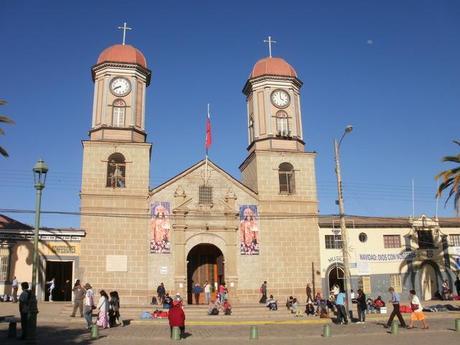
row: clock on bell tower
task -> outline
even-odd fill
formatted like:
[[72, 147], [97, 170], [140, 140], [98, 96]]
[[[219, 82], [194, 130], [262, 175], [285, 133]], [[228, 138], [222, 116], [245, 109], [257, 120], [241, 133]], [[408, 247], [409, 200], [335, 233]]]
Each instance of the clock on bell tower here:
[[145, 142], [146, 137], [145, 128], [145, 97], [146, 87], [150, 85], [151, 72], [146, 65], [146, 59], [140, 51], [131, 45], [119, 44], [105, 49], [100, 55], [96, 65], [92, 67], [92, 76], [94, 83], [94, 94], [92, 124], [90, 135], [90, 140], [141, 142]]

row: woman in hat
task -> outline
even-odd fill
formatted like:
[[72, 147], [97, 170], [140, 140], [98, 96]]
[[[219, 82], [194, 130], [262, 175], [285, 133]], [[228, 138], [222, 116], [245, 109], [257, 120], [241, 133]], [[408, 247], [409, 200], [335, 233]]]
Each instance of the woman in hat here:
[[170, 331], [171, 339], [172, 335], [173, 327], [179, 327], [180, 331], [180, 337], [184, 339], [185, 329], [185, 314], [182, 307], [182, 303], [179, 301], [175, 300], [173, 303], [172, 307], [169, 311], [168, 318], [169, 319]]

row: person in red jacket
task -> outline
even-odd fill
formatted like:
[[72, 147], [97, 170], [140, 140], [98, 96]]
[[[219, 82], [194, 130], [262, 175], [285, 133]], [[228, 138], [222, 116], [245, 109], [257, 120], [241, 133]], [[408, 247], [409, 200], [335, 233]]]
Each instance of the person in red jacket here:
[[178, 301], [174, 301], [172, 307], [169, 311], [168, 317], [169, 321], [170, 329], [170, 335], [172, 338], [172, 331], [173, 327], [179, 327], [181, 334], [181, 338], [184, 338], [185, 328], [185, 314], [182, 308], [182, 304]]

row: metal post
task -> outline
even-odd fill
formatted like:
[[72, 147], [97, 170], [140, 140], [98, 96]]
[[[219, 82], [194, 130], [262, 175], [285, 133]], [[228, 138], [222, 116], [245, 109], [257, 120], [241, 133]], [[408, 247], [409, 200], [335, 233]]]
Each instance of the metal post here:
[[343, 195], [342, 182], [340, 166], [340, 145], [345, 135], [351, 131], [352, 127], [348, 126], [338, 143], [336, 139], [334, 142], [336, 173], [337, 178], [338, 198], [339, 213], [341, 233], [342, 245], [342, 250], [344, 270], [344, 288], [346, 296], [346, 301], [345, 305], [347, 317], [351, 317], [349, 313], [351, 309], [350, 308], [350, 298], [351, 278], [349, 266], [348, 238], [345, 219], [345, 215]]
[[33, 169], [34, 174], [36, 194], [35, 211], [35, 220], [34, 243], [32, 270], [32, 280], [31, 293], [29, 305], [29, 314], [28, 337], [34, 340], [36, 332], [38, 308], [37, 307], [37, 277], [40, 265], [39, 260], [38, 244], [40, 224], [41, 206], [41, 201], [42, 191], [45, 187], [46, 173], [48, 172], [48, 168], [43, 160], [38, 160]]
[[32, 273], [32, 288], [31, 286], [32, 296], [31, 301], [33, 300], [35, 305], [29, 310], [29, 329], [28, 336], [31, 340], [35, 338], [37, 323], [37, 319], [38, 309], [36, 305], [38, 299], [37, 296], [37, 273], [39, 266], [38, 244], [40, 223], [41, 201], [42, 192], [44, 185], [40, 183], [35, 184], [36, 191], [35, 214], [34, 248], [33, 252]]
[[44, 187], [42, 184], [38, 183], [35, 186], [36, 190], [35, 211], [35, 223], [34, 240], [34, 244], [32, 268], [32, 285], [31, 289], [34, 294], [36, 294], [37, 277], [38, 261], [38, 247], [39, 231], [40, 223], [41, 201], [42, 191]]

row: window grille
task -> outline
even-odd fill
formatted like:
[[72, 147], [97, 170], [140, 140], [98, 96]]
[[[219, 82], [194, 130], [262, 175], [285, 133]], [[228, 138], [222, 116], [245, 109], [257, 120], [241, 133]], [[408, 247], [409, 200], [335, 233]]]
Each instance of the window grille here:
[[400, 235], [383, 235], [384, 241], [384, 248], [400, 248], [401, 246], [401, 239]]
[[0, 248], [0, 281], [4, 281], [3, 282], [8, 280], [8, 276], [9, 256], [9, 252], [8, 248]]
[[126, 105], [124, 101], [119, 99], [114, 101], [113, 106], [113, 112], [112, 125], [115, 127], [124, 127], [125, 125], [125, 119]]
[[328, 249], [342, 249], [342, 240], [341, 235], [325, 235], [325, 248]]
[[450, 242], [450, 246], [456, 247], [460, 247], [460, 234], [451, 234], [453, 235], [449, 235]]
[[199, 204], [204, 205], [209, 205], [213, 203], [212, 192], [212, 187], [208, 186], [199, 186]]
[[390, 277], [390, 282], [391, 286], [395, 289], [396, 292], [401, 293], [402, 291], [401, 276], [398, 274], [391, 274]]

